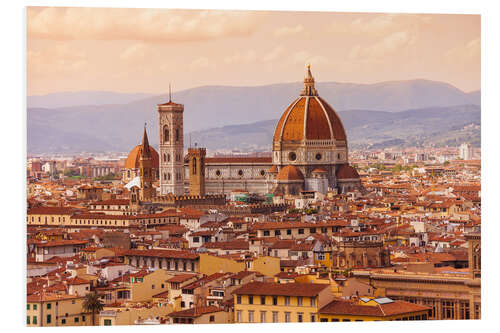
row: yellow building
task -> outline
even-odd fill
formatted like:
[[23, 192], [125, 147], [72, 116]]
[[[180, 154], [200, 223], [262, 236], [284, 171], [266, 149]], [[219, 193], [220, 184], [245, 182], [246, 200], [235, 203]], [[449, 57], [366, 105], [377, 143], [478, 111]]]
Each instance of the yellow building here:
[[84, 296], [66, 295], [62, 295], [45, 293], [43, 294], [35, 294], [27, 296], [27, 309], [26, 313], [27, 317], [27, 327], [34, 327], [59, 326], [88, 326], [92, 325], [91, 320], [91, 314], [83, 311], [82, 305], [84, 300]]
[[205, 253], [201, 253], [199, 256], [200, 273], [208, 275], [220, 272], [238, 272], [246, 270], [258, 272], [270, 277], [280, 272], [280, 258], [265, 256], [249, 259], [244, 259], [238, 260], [221, 256], [217, 256]]
[[151, 318], [157, 318], [160, 320], [167, 320], [167, 315], [173, 311], [173, 306], [165, 303], [158, 303], [151, 307], [149, 306], [138, 307], [134, 306], [121, 306], [105, 307], [99, 314], [99, 325], [102, 326], [129, 325], [133, 325], [136, 320]]
[[292, 283], [282, 284], [271, 282], [249, 282], [233, 292], [234, 297], [235, 323], [308, 322], [316, 322], [319, 309], [323, 307], [334, 299], [330, 284], [298, 283]]
[[427, 320], [430, 308], [422, 305], [418, 305], [403, 301], [395, 301], [388, 298], [375, 298], [361, 297], [363, 298], [351, 300], [337, 299], [331, 302], [319, 310], [318, 317], [320, 322], [332, 322], [369, 321], [416, 320]]

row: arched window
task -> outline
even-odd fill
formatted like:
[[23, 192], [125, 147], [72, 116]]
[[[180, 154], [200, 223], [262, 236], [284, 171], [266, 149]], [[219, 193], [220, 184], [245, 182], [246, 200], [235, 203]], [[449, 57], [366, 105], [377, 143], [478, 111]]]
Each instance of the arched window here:
[[167, 160], [167, 156], [164, 152], [163, 157], [163, 161], [166, 162]]
[[178, 142], [180, 138], [180, 132], [178, 128], [176, 128], [175, 137], [176, 135], [176, 142]]
[[168, 175], [167, 179], [170, 180], [171, 180], [171, 175], [169, 172]]
[[127, 178], [130, 178], [130, 170], [127, 170]]
[[167, 126], [164, 127], [163, 136], [163, 141], [165, 142], [169, 142], [169, 130]]
[[196, 158], [193, 158], [192, 167], [192, 171], [193, 175], [196, 175], [197, 171], [197, 162]]
[[170, 154], [167, 154], [167, 161], [170, 162]]
[[167, 180], [167, 176], [165, 172], [163, 175], [163, 180]]

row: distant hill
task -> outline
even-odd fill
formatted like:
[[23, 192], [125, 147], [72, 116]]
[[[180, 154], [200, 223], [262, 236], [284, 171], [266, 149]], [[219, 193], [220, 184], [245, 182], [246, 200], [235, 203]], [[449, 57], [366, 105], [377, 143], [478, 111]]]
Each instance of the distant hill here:
[[27, 108], [55, 108], [84, 105], [98, 105], [121, 104], [126, 104], [138, 100], [153, 96], [153, 94], [139, 93], [121, 93], [105, 91], [83, 91], [79, 92], [66, 92], [41, 95], [33, 95], [27, 97]]
[[[480, 107], [473, 105], [464, 105], [451, 107], [416, 109], [399, 112], [391, 112], [360, 110], [340, 111], [339, 115], [346, 129], [350, 148], [379, 148], [395, 146], [411, 146], [431, 143], [437, 145], [458, 145], [467, 140], [476, 146], [480, 146]], [[210, 149], [231, 149], [235, 148], [250, 149], [271, 149], [272, 138], [278, 119], [247, 124], [227, 126], [200, 131], [195, 131], [189, 134], [193, 143], [196, 142]], [[475, 126], [466, 127], [474, 124], [479, 126]]]
[[[127, 151], [139, 143], [144, 122], [148, 122], [148, 131], [151, 142], [157, 143], [158, 137], [156, 105], [168, 100], [167, 94], [148, 97], [127, 103], [104, 105], [97, 105], [96, 101], [87, 105], [77, 105], [81, 100], [75, 100], [75, 106], [68, 106], [57, 108], [28, 108], [28, 152], [89, 151]], [[238, 87], [208, 86], [190, 89], [175, 93], [173, 100], [185, 105], [184, 120], [185, 134], [185, 143], [188, 144], [189, 137], [187, 133], [194, 132], [192, 142], [196, 132], [217, 128], [239, 124], [235, 134], [242, 135], [245, 129], [248, 135], [256, 135], [254, 131], [259, 131], [265, 137], [264, 127], [252, 129], [253, 123], [278, 118], [292, 100], [298, 96], [302, 88], [302, 82], [254, 87]], [[391, 113], [413, 109], [425, 110], [426, 108], [465, 105], [480, 105], [480, 92], [465, 93], [446, 83], [424, 80], [383, 82], [375, 84], [358, 84], [329, 82], [317, 84], [318, 92], [336, 111], [349, 110], [365, 110], [363, 121], [367, 122], [373, 117], [378, 117], [376, 112]], [[237, 146], [241, 143], [234, 137], [221, 139]], [[346, 128], [353, 114], [351, 116], [343, 115]], [[209, 147], [211, 141], [199, 142]]]

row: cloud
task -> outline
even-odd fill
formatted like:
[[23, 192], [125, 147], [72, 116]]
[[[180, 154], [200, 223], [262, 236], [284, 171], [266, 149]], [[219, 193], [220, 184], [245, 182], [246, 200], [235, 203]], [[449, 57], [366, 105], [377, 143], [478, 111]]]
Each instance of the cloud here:
[[289, 36], [296, 35], [304, 31], [304, 27], [300, 24], [297, 25], [293, 27], [286, 26], [280, 27], [279, 27], [274, 30], [274, 36], [277, 37], [284, 37]]
[[269, 52], [262, 57], [261, 60], [264, 62], [270, 62], [280, 58], [285, 55], [285, 49], [282, 45], [278, 45]]
[[443, 58], [445, 64], [450, 65], [457, 65], [463, 68], [467, 68], [472, 69], [480, 73], [481, 55], [481, 42], [480, 38], [476, 38], [466, 43], [453, 48], [444, 53]]
[[41, 77], [57, 77], [63, 75], [69, 75], [81, 72], [88, 63], [88, 58], [86, 53], [81, 50], [72, 48], [66, 44], [56, 44], [55, 46], [47, 47], [37, 50], [28, 50], [27, 55], [27, 71], [30, 76]]
[[351, 50], [349, 54], [349, 59], [354, 60], [377, 60], [400, 52], [401, 50], [406, 48], [415, 44], [415, 35], [407, 31], [400, 31], [389, 35], [378, 42], [371, 45], [365, 46], [356, 45]]
[[53, 40], [133, 40], [149, 42], [176, 42], [197, 41], [223, 37], [246, 36], [252, 34], [258, 27], [264, 13], [239, 11], [195, 10], [143, 9], [111, 8], [95, 8], [29, 7], [27, 11], [27, 32], [28, 38], [33, 38]]
[[309, 52], [302, 50], [303, 51], [298, 51], [292, 54], [291, 57], [291, 62], [294, 64], [305, 64], [303, 65], [310, 64], [314, 66], [315, 66], [323, 64], [327, 62], [327, 60], [324, 56], [310, 54]]
[[119, 57], [120, 59], [128, 62], [139, 61], [145, 61], [147, 55], [150, 51], [149, 47], [142, 43], [137, 43], [128, 47], [121, 53]]
[[341, 34], [345, 34], [355, 36], [364, 36], [380, 38], [399, 31], [408, 31], [417, 32], [423, 27], [429, 24], [432, 20], [432, 16], [419, 14], [380, 14], [375, 16], [371, 15], [366, 17], [360, 17], [348, 23], [337, 21], [330, 22], [325, 29], [326, 33]]
[[201, 57], [194, 60], [190, 63], [189, 68], [192, 71], [194, 71], [206, 69], [215, 69], [215, 65], [209, 61], [209, 59], [205, 57]]
[[256, 52], [253, 50], [248, 50], [244, 52], [237, 51], [232, 55], [224, 58], [224, 62], [228, 64], [246, 64], [255, 62], [257, 58]]

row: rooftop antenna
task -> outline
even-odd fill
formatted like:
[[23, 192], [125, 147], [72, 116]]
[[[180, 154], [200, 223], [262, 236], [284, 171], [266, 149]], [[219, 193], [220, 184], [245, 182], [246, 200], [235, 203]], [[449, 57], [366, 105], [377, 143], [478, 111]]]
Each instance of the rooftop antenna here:
[[171, 98], [172, 93], [171, 92], [171, 83], [169, 83], [169, 101], [170, 103], [172, 99]]

